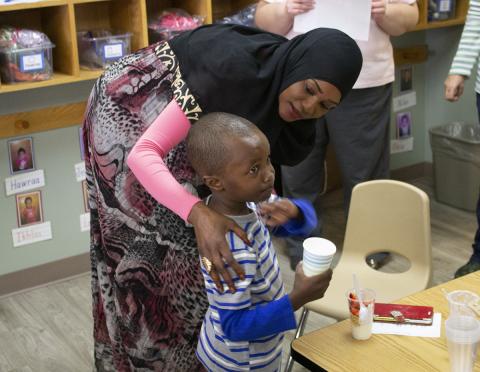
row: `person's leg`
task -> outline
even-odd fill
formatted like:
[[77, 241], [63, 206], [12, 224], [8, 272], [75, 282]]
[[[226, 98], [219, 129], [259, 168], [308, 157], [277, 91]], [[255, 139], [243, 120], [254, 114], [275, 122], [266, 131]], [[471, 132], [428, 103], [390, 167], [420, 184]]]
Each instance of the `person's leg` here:
[[[390, 111], [392, 91], [392, 85], [388, 84], [380, 87], [361, 89], [353, 89], [337, 109], [329, 113], [328, 129], [340, 169], [342, 173], [345, 211], [347, 217], [352, 190], [355, 185], [364, 181], [389, 178], [389, 141]], [[381, 252], [368, 257], [367, 261], [373, 267], [379, 267], [389, 256], [387, 252]]]
[[472, 245], [473, 251], [472, 255], [467, 263], [462, 266], [456, 271], [454, 275], [456, 278], [470, 273], [475, 271], [480, 270], [480, 194], [477, 203], [477, 207], [476, 211], [477, 217], [477, 230], [475, 235], [473, 244]]
[[[477, 213], [477, 229], [472, 246], [473, 250], [472, 255], [467, 263], [459, 268], [454, 275], [455, 277], [459, 277], [475, 271], [480, 270], [480, 193], [479, 198], [477, 202], [476, 215]], [[476, 92], [476, 97], [477, 111], [479, 119], [479, 125], [480, 123], [480, 94]]]
[[[323, 187], [324, 177], [324, 172], [323, 170], [326, 146], [328, 142], [328, 134], [326, 130], [325, 119], [318, 119], [316, 127], [317, 131], [315, 145], [312, 151], [304, 161], [293, 167], [285, 166], [281, 166], [283, 192], [283, 196], [289, 198], [301, 198], [306, 199], [313, 203], [319, 195]], [[296, 237], [290, 237], [286, 239], [291, 268], [294, 270], [298, 262], [302, 259], [303, 253], [303, 247], [302, 245], [304, 238]], [[321, 230], [321, 217], [318, 213], [318, 222], [317, 226], [311, 234], [311, 236], [320, 236]]]

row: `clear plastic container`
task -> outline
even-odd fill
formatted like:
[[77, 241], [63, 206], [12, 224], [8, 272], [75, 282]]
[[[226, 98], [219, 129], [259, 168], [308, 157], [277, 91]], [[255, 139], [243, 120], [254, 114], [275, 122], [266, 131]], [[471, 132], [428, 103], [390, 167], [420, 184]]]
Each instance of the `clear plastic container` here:
[[53, 71], [52, 49], [55, 45], [51, 43], [45, 44], [29, 48], [0, 48], [0, 75], [2, 83], [7, 83], [30, 82], [47, 80], [52, 77]]
[[428, 0], [428, 21], [430, 22], [434, 21], [438, 21], [450, 19], [455, 17], [455, 7], [456, 3], [455, 0]]
[[79, 58], [81, 67], [87, 69], [102, 69], [106, 67], [124, 56], [130, 53], [131, 47], [131, 33], [119, 33], [107, 31], [81, 31], [77, 33], [77, 37], [79, 53]]

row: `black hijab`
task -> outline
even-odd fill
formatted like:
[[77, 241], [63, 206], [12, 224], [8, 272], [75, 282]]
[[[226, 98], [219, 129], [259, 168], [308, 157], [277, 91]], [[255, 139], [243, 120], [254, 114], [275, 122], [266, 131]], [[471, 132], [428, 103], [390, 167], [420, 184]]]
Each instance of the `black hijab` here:
[[225, 24], [204, 26], [182, 34], [168, 42], [178, 58], [182, 75], [204, 113], [220, 111], [235, 114], [246, 118], [258, 126], [265, 134], [270, 141], [273, 163], [285, 165], [295, 165], [305, 158], [313, 147], [315, 136], [315, 119], [297, 121], [290, 123], [284, 121], [278, 114], [278, 97], [283, 90], [295, 82], [308, 79], [315, 79], [327, 81], [339, 89], [343, 99], [353, 86], [361, 69], [362, 59], [361, 53], [355, 41], [341, 31], [326, 28], [313, 30], [289, 40], [281, 36], [245, 26]]

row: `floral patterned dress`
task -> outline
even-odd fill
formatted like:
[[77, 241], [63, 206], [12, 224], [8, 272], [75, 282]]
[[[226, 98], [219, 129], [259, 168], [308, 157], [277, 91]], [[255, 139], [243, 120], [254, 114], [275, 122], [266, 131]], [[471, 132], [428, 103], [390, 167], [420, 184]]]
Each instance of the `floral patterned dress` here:
[[[129, 151], [152, 122], [171, 100], [175, 99], [192, 123], [201, 116], [201, 110], [182, 78], [176, 57], [166, 42], [148, 47], [125, 57], [107, 69], [96, 83], [89, 100], [84, 123], [84, 142], [86, 150], [86, 167], [91, 219], [91, 259], [95, 354], [95, 364], [98, 371], [194, 371], [200, 368], [195, 353], [200, 327], [208, 304], [199, 265], [197, 246], [193, 230], [179, 217], [153, 199], [132, 174], [126, 162]], [[164, 161], [176, 179], [182, 184], [195, 185], [195, 174], [186, 157], [185, 144], [181, 143], [167, 154]]]

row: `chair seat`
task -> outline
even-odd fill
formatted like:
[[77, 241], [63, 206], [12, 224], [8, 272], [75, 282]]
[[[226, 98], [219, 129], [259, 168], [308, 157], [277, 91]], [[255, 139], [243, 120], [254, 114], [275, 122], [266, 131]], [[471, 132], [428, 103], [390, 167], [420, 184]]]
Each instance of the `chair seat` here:
[[353, 286], [352, 277], [352, 273], [356, 274], [362, 288], [369, 288], [375, 290], [377, 302], [389, 303], [406, 296], [427, 288], [430, 279], [429, 270], [413, 265], [407, 271], [400, 273], [384, 273], [373, 269], [366, 264], [363, 257], [349, 257], [339, 262], [339, 265], [334, 269], [331, 284], [322, 299], [308, 303], [306, 308], [326, 316], [332, 317], [338, 320], [348, 319], [349, 315], [346, 294]]

